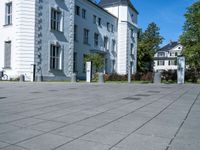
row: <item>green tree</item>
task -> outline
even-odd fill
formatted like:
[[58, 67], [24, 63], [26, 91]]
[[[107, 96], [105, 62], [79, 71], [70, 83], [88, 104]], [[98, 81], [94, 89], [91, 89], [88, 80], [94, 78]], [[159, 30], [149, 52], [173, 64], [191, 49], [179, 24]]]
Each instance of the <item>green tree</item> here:
[[101, 71], [102, 67], [103, 69], [104, 63], [104, 56], [102, 54], [92, 53], [88, 53], [90, 54], [86, 54], [84, 60], [85, 62], [90, 61], [92, 61], [92, 63], [95, 69], [95, 72], [97, 72]]
[[200, 70], [200, 1], [194, 2], [191, 6], [187, 8], [187, 12], [185, 14], [186, 21], [183, 27], [183, 33], [180, 37], [180, 41], [183, 46], [184, 46], [183, 51], [183, 53], [186, 58], [187, 64], [191, 67], [189, 68], [195, 69], [195, 73], [199, 68]]
[[163, 38], [160, 34], [159, 30], [160, 30], [158, 26], [154, 23], [150, 23], [147, 28], [143, 33], [142, 30], [139, 30], [138, 37], [138, 71], [142, 72], [151, 71], [153, 70], [153, 61], [155, 52], [159, 49], [159, 45], [162, 43], [163, 39]]

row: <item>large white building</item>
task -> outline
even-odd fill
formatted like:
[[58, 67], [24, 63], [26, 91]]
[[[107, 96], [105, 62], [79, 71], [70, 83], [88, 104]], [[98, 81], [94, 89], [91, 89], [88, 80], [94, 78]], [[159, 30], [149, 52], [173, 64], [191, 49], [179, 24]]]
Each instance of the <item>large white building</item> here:
[[[2, 13], [0, 13], [0, 71], [2, 68], [10, 78], [15, 78], [22, 74], [26, 76], [26, 80], [32, 80], [34, 73], [37, 80], [61, 80], [70, 79], [73, 72], [77, 73], [78, 78], [85, 79], [85, 70], [84, 55], [90, 53], [100, 53], [104, 55], [105, 61], [105, 66], [103, 71], [106, 73], [110, 73], [127, 74], [129, 70], [133, 73], [136, 72], [137, 44], [137, 17], [138, 13], [129, 0], [103, 0], [98, 4], [90, 0], [7, 0], [1, 0], [0, 5], [0, 9]], [[35, 65], [35, 70], [33, 69]]]

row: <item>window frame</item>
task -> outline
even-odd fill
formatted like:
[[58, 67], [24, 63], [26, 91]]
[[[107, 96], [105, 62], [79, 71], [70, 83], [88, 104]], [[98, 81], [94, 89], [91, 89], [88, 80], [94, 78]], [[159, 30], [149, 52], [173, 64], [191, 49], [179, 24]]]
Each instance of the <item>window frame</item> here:
[[[5, 4], [5, 25], [8, 26], [8, 25], [12, 25], [12, 18], [13, 18], [12, 14], [13, 10], [12, 11], [13, 7], [12, 2], [9, 2]], [[9, 11], [10, 9], [10, 13]]]
[[51, 25], [50, 26], [51, 30], [56, 31], [62, 32], [62, 12], [60, 10], [53, 8], [51, 8], [51, 14], [50, 23]]
[[[50, 70], [54, 70], [61, 71], [62, 69], [62, 53], [61, 46], [58, 44], [50, 44]], [[52, 51], [55, 50], [55, 52]]]

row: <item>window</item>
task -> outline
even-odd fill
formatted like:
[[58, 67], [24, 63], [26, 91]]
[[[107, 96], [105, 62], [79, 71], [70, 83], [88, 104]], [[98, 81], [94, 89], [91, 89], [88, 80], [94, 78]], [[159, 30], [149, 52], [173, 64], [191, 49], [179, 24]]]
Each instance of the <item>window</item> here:
[[115, 73], [116, 71], [116, 62], [117, 61], [113, 60], [112, 59], [113, 69], [112, 73]]
[[158, 54], [158, 57], [165, 57], [165, 53], [163, 52], [158, 52], [157, 56]]
[[169, 60], [168, 66], [169, 65], [177, 65], [176, 62], [176, 60]]
[[98, 18], [98, 25], [101, 26], [101, 18]]
[[114, 53], [116, 44], [115, 40], [112, 40], [112, 50]]
[[4, 68], [11, 68], [11, 41], [6, 41], [5, 43], [5, 47], [4, 60]]
[[96, 24], [97, 20], [97, 18], [94, 14], [93, 16], [93, 23]]
[[104, 37], [104, 49], [107, 50], [109, 49], [108, 42], [108, 37]]
[[99, 43], [99, 34], [98, 33], [94, 33], [94, 46], [97, 47], [98, 47]]
[[85, 44], [89, 44], [89, 30], [88, 29], [84, 29], [83, 42]]
[[76, 5], [75, 8], [75, 14], [79, 16], [80, 16], [80, 7]]
[[73, 71], [74, 73], [77, 72], [77, 54], [78, 53], [74, 52], [73, 61]]
[[135, 37], [134, 36], [134, 31], [135, 30], [131, 29], [131, 38]]
[[55, 45], [51, 44], [50, 51], [50, 69], [53, 70], [61, 70], [62, 69], [61, 66], [62, 68], [61, 57], [61, 49], [59, 45]]
[[52, 8], [51, 11], [51, 30], [61, 31], [61, 12]]
[[86, 19], [86, 10], [84, 9], [82, 9], [82, 18]]
[[111, 32], [114, 32], [114, 25], [111, 25]]
[[131, 45], [130, 54], [133, 55], [134, 53], [134, 46], [132, 42]]
[[111, 32], [110, 31], [110, 23], [107, 23], [107, 31]]
[[158, 66], [164, 66], [165, 64], [164, 60], [159, 60], [158, 62]]
[[74, 41], [78, 41], [78, 26], [76, 25], [74, 25]]
[[8, 3], [6, 3], [6, 7], [5, 10], [6, 8], [5, 13], [5, 25], [11, 25], [12, 23], [12, 2]]

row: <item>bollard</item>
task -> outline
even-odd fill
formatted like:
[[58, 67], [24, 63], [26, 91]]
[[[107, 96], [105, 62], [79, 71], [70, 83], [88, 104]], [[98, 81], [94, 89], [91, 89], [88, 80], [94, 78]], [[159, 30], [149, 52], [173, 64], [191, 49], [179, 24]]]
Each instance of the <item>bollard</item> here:
[[159, 72], [155, 72], [154, 75], [154, 84], [160, 84], [161, 82], [161, 72], [157, 71]]
[[104, 74], [103, 73], [99, 73], [98, 76], [99, 77], [98, 80], [99, 83], [104, 83]]
[[77, 78], [76, 73], [73, 73], [71, 77], [71, 82], [73, 83], [77, 82]]
[[20, 79], [19, 80], [20, 82], [24, 82], [25, 80], [25, 76], [24, 75], [20, 75]]

